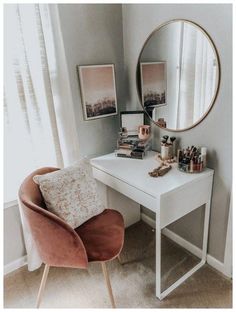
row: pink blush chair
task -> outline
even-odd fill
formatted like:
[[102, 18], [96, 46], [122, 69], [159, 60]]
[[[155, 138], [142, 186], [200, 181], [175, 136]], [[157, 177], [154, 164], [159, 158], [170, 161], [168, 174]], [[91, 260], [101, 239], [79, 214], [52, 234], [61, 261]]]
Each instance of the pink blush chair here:
[[36, 170], [25, 179], [20, 187], [19, 194], [19, 198], [23, 205], [23, 212], [28, 222], [40, 256], [45, 266], [35, 307], [39, 308], [46, 282], [50, 266], [87, 269], [89, 262], [100, 262], [102, 267], [111, 302], [113, 308], [115, 308], [115, 303], [108, 273], [106, 266], [106, 262], [116, 258], [120, 260], [119, 255], [122, 249], [124, 240], [124, 221], [122, 215], [117, 211], [110, 209], [106, 209], [100, 214], [91, 218], [76, 229], [74, 229], [63, 220], [54, 214], [48, 211], [38, 185], [33, 180], [33, 176], [52, 172], [60, 169], [47, 167]]

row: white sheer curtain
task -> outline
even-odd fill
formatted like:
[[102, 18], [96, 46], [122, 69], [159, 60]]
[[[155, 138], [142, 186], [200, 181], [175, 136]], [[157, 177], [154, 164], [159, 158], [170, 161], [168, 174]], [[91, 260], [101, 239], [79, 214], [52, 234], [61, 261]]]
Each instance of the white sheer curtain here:
[[215, 91], [216, 79], [216, 62], [214, 53], [212, 48], [210, 44], [206, 39], [201, 32], [198, 32], [196, 38], [196, 47], [195, 78], [196, 76], [195, 83], [194, 104], [193, 121], [196, 122], [207, 110], [212, 100]]
[[58, 7], [56, 4], [39, 4], [42, 26], [43, 30], [42, 35], [45, 41], [46, 53], [48, 61], [51, 83], [57, 122], [60, 143], [64, 164], [65, 166], [69, 165], [77, 160], [79, 155], [78, 136], [74, 111], [73, 106], [73, 101], [71, 91], [69, 75], [67, 65], [61, 29]]
[[[62, 167], [75, 161], [78, 157], [78, 142], [71, 95], [62, 39], [60, 35], [60, 25], [56, 5], [36, 4], [6, 4], [4, 10], [4, 131], [4, 202], [8, 202], [16, 199], [19, 186], [23, 179], [31, 172], [37, 168], [45, 166], [55, 166]], [[31, 271], [42, 264], [36, 250], [26, 221], [21, 212], [23, 229], [28, 257], [28, 266]]]
[[177, 122], [177, 127], [182, 129], [190, 126], [202, 117], [202, 116], [207, 110], [212, 99], [215, 90], [216, 72], [216, 62], [214, 52], [211, 45], [205, 35], [196, 27], [187, 23], [183, 23], [182, 32], [182, 39], [180, 43], [180, 49], [182, 50], [181, 63], [179, 98]]
[[4, 143], [5, 163], [4, 167], [5, 171], [4, 177], [5, 181], [5, 196], [4, 201], [8, 202], [15, 199], [19, 185], [23, 178], [34, 169], [46, 165], [58, 166], [63, 166], [62, 156], [60, 147], [52, 94], [50, 87], [50, 81], [47, 60], [45, 57], [45, 47], [43, 39], [39, 35], [41, 28], [38, 6], [28, 5], [6, 5], [5, 10], [4, 29], [5, 33], [4, 40], [4, 88], [5, 94], [4, 103], [5, 139]]

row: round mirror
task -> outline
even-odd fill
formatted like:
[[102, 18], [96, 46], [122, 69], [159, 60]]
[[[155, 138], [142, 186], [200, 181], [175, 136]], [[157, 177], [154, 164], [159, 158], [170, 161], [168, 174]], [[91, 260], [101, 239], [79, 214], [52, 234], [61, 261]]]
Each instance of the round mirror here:
[[215, 101], [219, 87], [220, 73], [220, 67], [218, 55], [215, 47], [209, 35], [199, 26], [192, 22], [185, 20], [173, 20], [162, 25], [152, 32], [146, 41], [139, 56], [136, 75], [137, 81], [137, 87], [140, 100], [145, 111], [155, 124], [168, 130], [175, 131], [181, 131], [186, 130], [195, 126], [208, 114]]

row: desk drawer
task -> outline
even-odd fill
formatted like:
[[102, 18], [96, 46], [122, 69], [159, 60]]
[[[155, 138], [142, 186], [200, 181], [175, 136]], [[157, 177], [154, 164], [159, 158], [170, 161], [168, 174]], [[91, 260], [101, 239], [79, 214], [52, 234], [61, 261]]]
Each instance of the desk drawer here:
[[130, 198], [136, 202], [146, 207], [155, 212], [156, 212], [157, 204], [157, 200], [153, 197], [146, 193], [142, 191], [111, 175], [101, 170], [94, 167], [93, 168], [93, 174], [94, 178], [100, 181], [106, 185], [112, 188]]
[[161, 229], [192, 211], [210, 201], [211, 195], [213, 175], [207, 176], [200, 180], [189, 183], [171, 192], [165, 194], [161, 196], [161, 212], [160, 210]]

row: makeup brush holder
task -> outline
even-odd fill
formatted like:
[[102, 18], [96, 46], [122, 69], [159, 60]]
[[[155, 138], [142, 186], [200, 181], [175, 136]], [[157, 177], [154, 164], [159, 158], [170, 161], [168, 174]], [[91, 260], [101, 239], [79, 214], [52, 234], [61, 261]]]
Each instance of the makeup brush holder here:
[[206, 167], [206, 154], [207, 150], [205, 147], [197, 148], [194, 146], [190, 147], [192, 148], [188, 147], [187, 149], [179, 149], [177, 155], [178, 170], [188, 173], [199, 173], [203, 171]]
[[173, 156], [173, 146], [171, 145], [161, 145], [161, 159], [164, 160], [168, 160], [172, 158]]

